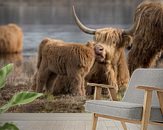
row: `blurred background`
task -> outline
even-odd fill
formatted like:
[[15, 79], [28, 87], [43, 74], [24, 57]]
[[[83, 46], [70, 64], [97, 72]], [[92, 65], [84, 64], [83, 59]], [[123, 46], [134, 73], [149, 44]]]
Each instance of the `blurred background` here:
[[142, 0], [0, 0], [0, 25], [11, 23], [15, 23], [21, 26], [23, 30], [24, 34], [24, 47], [23, 56], [30, 56], [35, 54], [38, 46], [42, 39], [46, 37], [54, 38], [58, 38], [64, 40], [68, 42], [86, 42], [92, 39], [92, 36], [85, 34], [78, 29], [74, 22], [72, 12], [72, 5], [74, 4], [76, 8], [77, 15], [79, 16], [81, 21], [88, 26], [94, 28], [108, 27], [110, 26], [126, 28], [130, 26], [132, 22], [133, 18], [133, 14], [136, 7]]

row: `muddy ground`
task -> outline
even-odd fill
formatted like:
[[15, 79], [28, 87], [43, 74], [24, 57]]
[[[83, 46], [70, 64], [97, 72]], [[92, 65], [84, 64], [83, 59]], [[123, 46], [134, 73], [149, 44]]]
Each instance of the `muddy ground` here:
[[[20, 112], [39, 113], [50, 112], [59, 113], [63, 112], [68, 113], [73, 113], [84, 112], [84, 104], [86, 99], [83, 97], [75, 97], [67, 95], [54, 96], [49, 94], [44, 94], [44, 96], [40, 98], [29, 104], [20, 106], [18, 107], [11, 108], [8, 112]], [[11, 99], [12, 96], [16, 93], [20, 91], [24, 91], [29, 90], [29, 86], [22, 84], [21, 84], [14, 86], [8, 85], [4, 86], [6, 87], [2, 89], [0, 95], [0, 105], [4, 104]]]
[[[29, 104], [9, 109], [8, 112], [14, 112], [37, 113], [51, 112], [56, 113], [80, 113], [85, 112], [84, 109], [84, 105], [86, 100], [93, 99], [93, 95], [84, 97], [66, 95], [54, 96], [47, 93], [46, 94], [33, 102]], [[36, 62], [37, 57], [36, 56], [32, 57], [21, 57], [15, 58], [15, 56], [14, 55], [14, 60], [10, 57], [9, 60], [0, 59], [0, 67], [1, 67], [8, 63], [14, 62], [14, 69], [8, 78], [6, 82], [6, 86], [2, 89], [0, 91], [0, 106], [4, 105], [5, 103], [9, 101], [14, 94], [19, 92], [22, 91], [30, 91], [30, 87], [32, 84], [32, 78], [36, 69]], [[123, 92], [120, 91], [118, 95], [119, 99], [121, 99], [124, 91], [122, 90]], [[158, 67], [162, 67], [163, 65], [161, 60], [158, 65]], [[108, 99], [108, 97], [104, 95], [103, 99]]]
[[[4, 59], [0, 59], [0, 67], [2, 67], [6, 64], [9, 63], [14, 62], [14, 69], [7, 79], [6, 84], [6, 86], [2, 89], [0, 91], [0, 106], [4, 105], [7, 102], [11, 99], [14, 94], [19, 92], [22, 91], [30, 91], [31, 89], [32, 82], [32, 78], [36, 69], [36, 62], [37, 57], [36, 56], [32, 57], [25, 57], [25, 58], [18, 56], [18, 58], [13, 57], [15, 59], [9, 58], [9, 60]], [[65, 95], [55, 96], [54, 96], [47, 93], [46, 94], [33, 102], [29, 104], [16, 107], [9, 109], [8, 112], [23, 112], [36, 113], [45, 112], [64, 113], [75, 113], [84, 112], [84, 107], [85, 101], [89, 99], [93, 99], [93, 96], [82, 97], [78, 96]], [[16, 62], [15, 60], [16, 58]]]

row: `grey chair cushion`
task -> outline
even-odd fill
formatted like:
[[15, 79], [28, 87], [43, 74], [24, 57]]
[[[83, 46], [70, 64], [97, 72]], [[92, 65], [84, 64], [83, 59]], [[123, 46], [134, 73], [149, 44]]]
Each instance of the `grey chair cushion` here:
[[[101, 114], [111, 116], [123, 118], [133, 120], [141, 120], [143, 108], [143, 105], [141, 104], [132, 103], [124, 102], [113, 101], [99, 100], [89, 100], [91, 101], [87, 101], [85, 105], [85, 109], [86, 111]], [[159, 122], [163, 122], [163, 115], [161, 113], [160, 108], [153, 107], [151, 113], [151, 121]]]

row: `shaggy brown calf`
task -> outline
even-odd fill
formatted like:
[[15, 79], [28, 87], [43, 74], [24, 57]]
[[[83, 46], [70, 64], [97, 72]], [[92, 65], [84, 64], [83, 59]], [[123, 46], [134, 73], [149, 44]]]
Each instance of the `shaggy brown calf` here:
[[[96, 60], [93, 66], [86, 77], [86, 81], [98, 83], [113, 84], [111, 85], [115, 86], [115, 90], [111, 89], [114, 94], [111, 96], [114, 96], [116, 91], [118, 90], [118, 86], [127, 86], [128, 81], [129, 79], [129, 75], [125, 57], [124, 50], [123, 46], [124, 46], [126, 40], [128, 40], [127, 37], [125, 41], [121, 41], [121, 39], [118, 35], [122, 33], [122, 31], [118, 29], [107, 28], [109, 29], [104, 28], [106, 29], [99, 30], [97, 31], [96, 40], [94, 40], [98, 43], [95, 44], [95, 42], [91, 42], [91, 44], [95, 46], [94, 47], [96, 54]], [[46, 90], [51, 92], [55, 95], [62, 94], [67, 94], [71, 93], [71, 83], [72, 79], [70, 79], [66, 76], [60, 75], [55, 76], [55, 74], [51, 73], [46, 84]], [[117, 43], [112, 46], [112, 40], [110, 43], [109, 37], [118, 37], [113, 42]], [[102, 42], [104, 45], [110, 44], [113, 48], [102, 47], [101, 44], [97, 44]], [[107, 39], [103, 39], [104, 37], [108, 37], [108, 42]], [[113, 97], [114, 100], [116, 100], [116, 97]], [[122, 46], [119, 44], [117, 44], [121, 42]], [[98, 40], [102, 39], [101, 40], [101, 41]], [[112, 49], [110, 50], [107, 49]], [[39, 64], [38, 67], [39, 69]], [[34, 81], [36, 80], [35, 78]]]
[[17, 53], [22, 51], [23, 45], [23, 33], [21, 29], [21, 28], [14, 24], [10, 24], [6, 25], [0, 26], [0, 53]]
[[[53, 91], [57, 93], [56, 90], [59, 91], [63, 91], [62, 86], [66, 86], [64, 85], [70, 86], [69, 90], [69, 93], [76, 95], [85, 95], [84, 80], [85, 76], [87, 75], [91, 68], [94, 62], [95, 58], [93, 46], [90, 44], [85, 45], [74, 43], [64, 43], [64, 42], [60, 40], [50, 39], [46, 39], [41, 42], [41, 43], [39, 47], [38, 62], [37, 66], [38, 70], [35, 75], [36, 83], [36, 88], [37, 92], [42, 92], [45, 85], [46, 85], [47, 81], [48, 80], [52, 80], [49, 78], [52, 73], [53, 75], [55, 80], [51, 82], [53, 82]], [[66, 77], [66, 81], [62, 80], [63, 78], [61, 77]]]
[[153, 1], [145, 1], [147, 2], [143, 2], [137, 7], [134, 20], [134, 25], [136, 25], [136, 29], [135, 29], [132, 47], [128, 55], [128, 64], [130, 72], [130, 74], [137, 68], [143, 67], [146, 68], [150, 67], [154, 67], [159, 56], [163, 48], [163, 2]]
[[[80, 22], [75, 12], [75, 9], [73, 8], [74, 15], [76, 22], [80, 29], [86, 33], [95, 35], [94, 36], [95, 50], [96, 56], [98, 59], [98, 52], [103, 51], [103, 56], [105, 60], [101, 62], [95, 62], [90, 72], [87, 77], [87, 81], [90, 82], [105, 84], [108, 84], [114, 86], [115, 88], [111, 93], [113, 97], [114, 100], [116, 100], [116, 98], [115, 94], [120, 86], [126, 86], [129, 80], [129, 73], [124, 50], [126, 48], [124, 47], [129, 45], [131, 40], [131, 36], [127, 34], [131, 31], [127, 32], [121, 29], [112, 28], [96, 29], [98, 30], [88, 28]], [[96, 48], [97, 46], [98, 48], [97, 50]], [[100, 50], [98, 50], [99, 49], [100, 47]]]

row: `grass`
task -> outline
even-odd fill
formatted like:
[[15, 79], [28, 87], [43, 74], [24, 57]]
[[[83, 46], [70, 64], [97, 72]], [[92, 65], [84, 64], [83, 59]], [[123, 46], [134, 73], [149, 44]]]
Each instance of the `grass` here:
[[[14, 59], [10, 58], [6, 60], [5, 59], [1, 60], [0, 61], [0, 67], [1, 67], [8, 63], [13, 62], [15, 66], [13, 71], [7, 80], [6, 87], [1, 90], [0, 93], [0, 105], [4, 104], [16, 93], [25, 90], [30, 90], [31, 88], [32, 82], [32, 78], [36, 69], [36, 56], [30, 57], [20, 58], [16, 58], [14, 55]], [[27, 112], [32, 113], [38, 112], [38, 113], [43, 112], [47, 112], [62, 113], [60, 112], [69, 113], [73, 113], [84, 112], [84, 107], [85, 101], [89, 99], [93, 99], [93, 96], [82, 97], [78, 96], [62, 95], [58, 96], [54, 96], [48, 93], [47, 92], [44, 96], [39, 99], [38, 99], [30, 104], [17, 107], [10, 109], [9, 112]], [[118, 99], [121, 100], [124, 94], [125, 90], [123, 88], [119, 91], [118, 95]], [[163, 63], [161, 60], [158, 65], [159, 68], [163, 67]], [[108, 99], [108, 97], [103, 97], [104, 99]]]
[[[83, 97], [78, 96], [72, 97], [74, 96], [66, 95], [54, 96], [50, 94], [46, 93], [42, 98], [38, 99], [30, 104], [17, 107], [15, 107], [9, 110], [9, 112], [58, 112], [69, 112], [71, 113], [84, 112], [84, 107], [83, 105], [85, 104], [86, 98]], [[32, 56], [34, 57], [27, 57], [17, 60], [13, 60], [13, 58], [11, 62], [14, 62], [14, 69], [13, 71], [7, 80], [6, 87], [1, 90], [0, 93], [0, 105], [4, 104], [16, 93], [25, 90], [29, 91], [31, 88], [32, 82], [32, 78], [36, 69], [36, 56]], [[8, 59], [2, 59], [0, 63], [0, 67], [4, 66], [5, 64], [10, 63], [10, 60]], [[88, 100], [90, 98], [88, 97], [87, 97]]]

